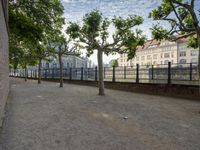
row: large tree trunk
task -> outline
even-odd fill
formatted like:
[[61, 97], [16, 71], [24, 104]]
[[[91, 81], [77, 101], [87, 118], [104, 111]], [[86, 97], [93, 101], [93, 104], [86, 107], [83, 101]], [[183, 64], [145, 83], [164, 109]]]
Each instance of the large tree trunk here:
[[27, 80], [27, 65], [25, 63], [25, 83]]
[[39, 59], [38, 74], [38, 84], [41, 84], [41, 68], [42, 62], [41, 64], [41, 59]]
[[98, 50], [98, 71], [99, 79], [98, 83], [99, 87], [99, 95], [103, 96], [104, 94], [105, 96], [104, 89], [104, 85], [103, 70], [103, 54], [102, 50]]
[[62, 55], [59, 51], [59, 59], [60, 73], [60, 87], [63, 87], [63, 66], [62, 59]]

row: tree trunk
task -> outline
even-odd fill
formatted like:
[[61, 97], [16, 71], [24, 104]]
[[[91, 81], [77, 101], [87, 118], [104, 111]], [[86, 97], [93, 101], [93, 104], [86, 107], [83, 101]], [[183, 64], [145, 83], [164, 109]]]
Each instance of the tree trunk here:
[[41, 59], [39, 59], [38, 74], [38, 84], [41, 84], [41, 67], [42, 63], [41, 65]]
[[60, 87], [63, 87], [63, 66], [62, 59], [62, 55], [59, 51], [59, 59], [60, 73]]
[[99, 72], [98, 70], [99, 79], [98, 83], [99, 87], [99, 95], [103, 96], [104, 94], [105, 96], [104, 89], [104, 85], [103, 70], [103, 54], [102, 50], [98, 50], [98, 66]]
[[27, 80], [27, 65], [25, 63], [25, 83]]
[[14, 77], [16, 77], [16, 69], [14, 67]]

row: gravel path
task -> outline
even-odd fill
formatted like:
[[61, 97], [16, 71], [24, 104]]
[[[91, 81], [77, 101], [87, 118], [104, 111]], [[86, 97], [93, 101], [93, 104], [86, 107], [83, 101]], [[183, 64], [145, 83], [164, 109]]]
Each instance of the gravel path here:
[[91, 87], [68, 84], [64, 84], [64, 88], [58, 88], [58, 83], [43, 82], [40, 86], [34, 81], [29, 81], [26, 83], [20, 79], [12, 79], [11, 92], [8, 104], [7, 113], [0, 139], [0, 150], [200, 150], [200, 102], [187, 100], [140, 94], [111, 90], [106, 90], [106, 97], [101, 97], [97, 95], [97, 88]]

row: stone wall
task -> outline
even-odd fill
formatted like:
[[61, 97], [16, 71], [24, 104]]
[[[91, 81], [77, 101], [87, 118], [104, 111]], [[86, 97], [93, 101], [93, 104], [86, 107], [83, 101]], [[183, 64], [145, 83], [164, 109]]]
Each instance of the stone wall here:
[[[9, 68], [8, 51], [8, 37], [7, 18], [4, 17], [7, 17], [7, 1], [4, 1], [0, 0], [0, 127], [2, 123], [2, 119], [4, 115], [6, 101], [8, 96], [9, 90], [9, 75], [8, 77], [9, 72]], [[1, 3], [4, 2], [4, 4]]]
[[[196, 100], [200, 100], [200, 98], [199, 87], [197, 86], [190, 85], [186, 85], [170, 84], [172, 85], [164, 84], [158, 84], [142, 83], [136, 84], [138, 83], [118, 82], [111, 82], [105, 81], [105, 88], [117, 90], [132, 92], [148, 94], [157, 95], [163, 96], [180, 98], [187, 99]], [[65, 83], [82, 85], [93, 86], [98, 86], [98, 82], [94, 81], [90, 81], [72, 80], [64, 80]], [[44, 81], [59, 82], [59, 79], [43, 79]]]

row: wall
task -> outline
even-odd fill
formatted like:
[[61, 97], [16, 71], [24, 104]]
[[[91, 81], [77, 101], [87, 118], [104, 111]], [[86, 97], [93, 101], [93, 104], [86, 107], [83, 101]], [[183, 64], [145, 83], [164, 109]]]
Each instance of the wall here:
[[[163, 96], [180, 98], [194, 100], [200, 100], [199, 86], [188, 85], [184, 85], [170, 84], [172, 85], [164, 84], [158, 84], [140, 83], [140, 84], [124, 82], [111, 82], [105, 81], [105, 88], [117, 90], [132, 92], [148, 94], [154, 95], [158, 95]], [[98, 86], [98, 82], [96, 81], [89, 81], [71, 80], [64, 80], [65, 83], [76, 84], [80, 85], [93, 86]], [[43, 79], [44, 81], [59, 82], [59, 79]]]
[[[3, 8], [2, 0], [0, 0], [0, 127], [2, 123], [2, 119], [4, 115], [5, 106], [9, 91], [9, 78], [8, 73], [9, 75], [9, 71], [8, 50], [8, 33], [6, 20], [8, 19], [4, 17], [7, 16], [7, 5], [4, 4], [4, 6]], [[8, 3], [5, 1], [4, 1], [4, 3]]]

